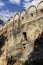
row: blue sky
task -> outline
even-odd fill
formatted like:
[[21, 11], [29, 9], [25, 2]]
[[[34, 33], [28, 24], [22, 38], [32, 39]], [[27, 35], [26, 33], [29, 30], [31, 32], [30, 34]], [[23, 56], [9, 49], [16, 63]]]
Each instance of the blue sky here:
[[27, 9], [30, 5], [34, 4], [32, 5], [36, 5], [40, 0], [0, 0], [0, 19], [1, 19], [5, 21], [6, 21], [17, 12], [19, 12], [24, 9]]
[[[21, 4], [23, 4], [23, 0], [20, 0], [21, 1], [17, 3], [16, 0], [15, 1], [13, 0], [15, 2], [13, 3], [12, 1], [8, 0], [1, 0], [6, 4], [0, 9], [4, 10], [8, 10], [14, 12], [18, 11], [16, 12], [18, 12], [22, 10], [23, 9], [23, 5]], [[18, 1], [19, 1], [19, 0], [18, 0]]]

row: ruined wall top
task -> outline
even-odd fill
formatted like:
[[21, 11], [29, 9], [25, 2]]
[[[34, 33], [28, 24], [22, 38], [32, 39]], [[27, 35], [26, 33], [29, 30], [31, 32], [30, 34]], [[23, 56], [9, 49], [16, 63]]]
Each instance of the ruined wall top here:
[[11, 17], [3, 27], [4, 28], [0, 29], [0, 36], [3, 32], [4, 34], [8, 29], [9, 26], [11, 28], [13, 25], [17, 27], [20, 25], [25, 24], [23, 23], [34, 21], [32, 20], [37, 20], [37, 18], [43, 17], [43, 0], [42, 1], [38, 3], [37, 7], [33, 5], [31, 5], [26, 11], [25, 9], [20, 12], [21, 13], [16, 13], [15, 15]]

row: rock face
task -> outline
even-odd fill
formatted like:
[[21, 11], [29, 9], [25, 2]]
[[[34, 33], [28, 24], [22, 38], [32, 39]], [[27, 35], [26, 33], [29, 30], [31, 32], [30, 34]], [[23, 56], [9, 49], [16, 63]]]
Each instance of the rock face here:
[[[31, 65], [31, 63], [35, 62], [38, 63], [39, 61], [37, 60], [43, 59], [43, 1], [41, 1], [36, 8], [34, 5], [33, 5], [28, 8], [28, 10], [24, 10], [20, 13], [18, 15], [18, 13], [14, 16], [10, 18], [12, 19], [8, 20], [8, 21], [2, 29], [0, 29], [0, 65], [21, 65], [25, 64], [28, 65], [26, 64]], [[35, 65], [34, 63], [33, 65]]]

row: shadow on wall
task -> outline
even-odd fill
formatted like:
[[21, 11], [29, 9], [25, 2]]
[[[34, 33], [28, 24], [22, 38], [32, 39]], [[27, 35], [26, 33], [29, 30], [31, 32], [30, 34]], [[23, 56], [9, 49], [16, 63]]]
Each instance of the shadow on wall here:
[[43, 31], [40, 36], [35, 40], [34, 45], [33, 51], [32, 51], [28, 57], [28, 60], [23, 64], [26, 65], [43, 65]]
[[5, 45], [5, 40], [6, 42], [7, 36], [6, 38], [3, 34], [1, 35], [0, 36], [0, 57], [2, 55], [3, 51], [1, 50], [4, 45]]

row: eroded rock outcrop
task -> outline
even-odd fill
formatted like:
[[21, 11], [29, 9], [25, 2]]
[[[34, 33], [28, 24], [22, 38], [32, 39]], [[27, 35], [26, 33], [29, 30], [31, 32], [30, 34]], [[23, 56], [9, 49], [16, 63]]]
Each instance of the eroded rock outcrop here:
[[[36, 8], [34, 5], [33, 5], [28, 8], [28, 10], [24, 10], [20, 13], [18, 13], [14, 16], [10, 18], [12, 19], [8, 20], [8, 21], [2, 29], [0, 29], [0, 65], [21, 65], [26, 64], [25, 62], [29, 63], [27, 64], [29, 65], [30, 65], [29, 62], [35, 60], [36, 62], [37, 58], [38, 58], [40, 60], [39, 58], [40, 58], [40, 56], [39, 54], [39, 57], [36, 57], [36, 58], [34, 57], [38, 55], [37, 54], [37, 53], [41, 54], [39, 53], [43, 54], [43, 53], [42, 49], [43, 49], [42, 45], [43, 47], [42, 43], [43, 45], [42, 41], [43, 43], [43, 37], [40, 38], [41, 35], [43, 36], [42, 34], [43, 30], [43, 1], [41, 1]], [[39, 48], [39, 52], [35, 51], [38, 49], [38, 47], [37, 42], [39, 44]], [[39, 40], [36, 39], [38, 39], [39, 37]], [[41, 45], [41, 49], [40, 47]], [[40, 51], [42, 51], [41, 53]]]

